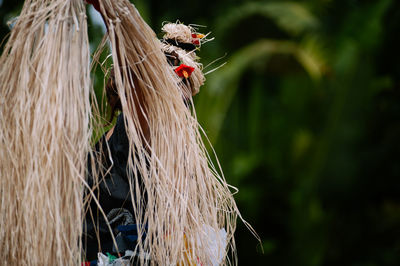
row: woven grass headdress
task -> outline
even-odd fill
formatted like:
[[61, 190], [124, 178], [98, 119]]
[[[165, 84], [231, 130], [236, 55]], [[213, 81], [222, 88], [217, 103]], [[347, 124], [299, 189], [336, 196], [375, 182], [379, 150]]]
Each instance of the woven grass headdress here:
[[200, 48], [201, 44], [206, 36], [202, 34], [197, 33], [193, 27], [184, 25], [183, 23], [167, 23], [162, 27], [162, 31], [165, 33], [162, 40], [162, 50], [166, 55], [169, 61], [179, 60], [179, 64], [176, 63], [172, 64], [177, 66], [173, 69], [179, 76], [188, 80], [188, 87], [190, 87], [190, 92], [193, 96], [198, 93], [200, 88], [204, 83], [205, 79], [202, 69], [202, 64], [198, 62], [199, 60], [196, 54], [196, 50]]
[[[89, 55], [86, 19], [82, 0], [26, 0], [22, 11], [12, 31], [0, 60], [0, 173], [1, 177], [0, 186], [0, 257], [10, 264], [43, 265], [68, 265], [79, 264], [81, 260], [81, 246], [80, 241], [83, 212], [82, 190], [85, 186], [92, 191], [85, 181], [87, 152], [91, 153], [90, 140], [94, 123], [88, 121], [98, 112], [91, 88], [89, 76]], [[135, 218], [138, 224], [147, 225], [149, 229], [138, 227], [138, 244], [135, 251], [150, 253], [152, 264], [170, 265], [181, 264], [195, 264], [212, 265], [212, 258], [221, 257], [223, 264], [235, 263], [236, 255], [233, 235], [238, 211], [232, 195], [219, 167], [214, 167], [203, 143], [194, 111], [187, 108], [181, 96], [181, 81], [167, 61], [162, 49], [166, 49], [128, 0], [101, 0], [100, 9], [108, 29], [108, 38], [111, 43], [116, 85], [121, 103], [129, 145], [128, 174]], [[196, 90], [204, 81], [204, 76], [193, 73], [192, 89]], [[210, 250], [209, 237], [215, 233], [216, 249]], [[183, 62], [189, 66], [194, 61], [189, 55], [182, 55]], [[139, 177], [144, 185], [143, 191], [139, 189]], [[233, 253], [233, 261], [227, 257], [229, 250]], [[145, 128], [139, 124], [143, 118], [146, 122]], [[99, 180], [103, 177], [100, 172], [94, 177]], [[91, 192], [90, 197], [96, 201], [96, 195]], [[222, 228], [227, 234], [218, 234]]]

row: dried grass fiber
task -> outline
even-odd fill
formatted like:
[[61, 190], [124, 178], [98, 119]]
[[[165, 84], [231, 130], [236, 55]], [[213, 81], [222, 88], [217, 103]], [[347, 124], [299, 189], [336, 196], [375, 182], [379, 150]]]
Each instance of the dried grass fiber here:
[[[233, 253], [233, 262], [224, 259], [224, 263], [235, 263], [236, 254], [233, 235], [235, 228], [238, 211], [228, 185], [221, 175], [221, 171], [213, 165], [204, 146], [196, 117], [184, 104], [178, 79], [161, 51], [161, 45], [155, 34], [140, 16], [135, 8], [126, 0], [102, 0], [99, 5], [108, 29], [108, 36], [111, 43], [116, 82], [125, 119], [127, 133], [130, 143], [131, 160], [129, 164], [132, 191], [136, 188], [133, 198], [136, 222], [148, 225], [147, 237], [143, 239], [144, 228], [139, 230], [137, 252], [149, 251], [153, 264], [173, 265], [180, 264], [192, 265], [199, 262], [205, 265], [211, 265], [210, 255], [204, 247], [208, 246], [208, 237], [206, 227], [217, 233], [222, 227], [226, 230], [228, 246]], [[143, 180], [145, 192], [138, 191], [139, 178]], [[143, 194], [147, 194], [147, 207], [143, 205]], [[225, 259], [228, 251], [221, 244], [222, 250]], [[224, 242], [216, 233], [217, 242]], [[142, 126], [143, 116], [146, 126]]]
[[[99, 125], [90, 122], [92, 103], [97, 108], [95, 102], [90, 102], [89, 57], [85, 11], [82, 0], [27, 0], [10, 36], [0, 60], [0, 258], [10, 265], [78, 265], [81, 261], [81, 245], [80, 241], [83, 212], [82, 191], [84, 186], [86, 162], [92, 128]], [[147, 237], [143, 238], [144, 228], [139, 228], [137, 252], [150, 252], [151, 264], [170, 265], [213, 265], [207, 248], [210, 232], [217, 232], [222, 228], [226, 229], [228, 248], [222, 245], [223, 264], [236, 264], [236, 253], [233, 235], [235, 230], [238, 211], [231, 192], [219, 166], [213, 165], [204, 145], [194, 110], [187, 109], [182, 99], [181, 84], [161, 51], [161, 43], [128, 0], [104, 0], [99, 3], [108, 28], [108, 37], [111, 43], [116, 82], [123, 110], [131, 157], [128, 166], [132, 199], [137, 224], [148, 225]], [[144, 192], [138, 189], [139, 177], [144, 181]], [[103, 173], [99, 171], [95, 177], [99, 182]], [[144, 206], [143, 196], [147, 194], [147, 204]], [[215, 234], [215, 238], [222, 243], [222, 238]], [[91, 193], [92, 200], [97, 200], [95, 195]], [[233, 256], [228, 257], [229, 250]]]
[[90, 139], [89, 124], [90, 109], [89, 94], [90, 83], [89, 70], [89, 54], [85, 8], [82, 0], [27, 0], [6, 44], [0, 59], [0, 250], [1, 265], [80, 265], [82, 214], [82, 184], [85, 177], [86, 159]]

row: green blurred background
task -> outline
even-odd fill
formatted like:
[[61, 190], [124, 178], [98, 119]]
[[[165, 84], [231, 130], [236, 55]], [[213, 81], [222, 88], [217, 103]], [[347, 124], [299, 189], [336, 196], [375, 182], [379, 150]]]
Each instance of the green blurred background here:
[[[228, 182], [240, 189], [235, 197], [244, 218], [255, 228], [262, 240], [260, 245], [239, 220], [236, 238], [240, 265], [400, 265], [400, 123], [400, 58], [398, 50], [400, 46], [400, 0], [350, 1], [314, 0], [289, 2], [283, 1], [206, 0], [176, 1], [135, 0], [134, 2], [144, 18], [158, 34], [162, 22], [179, 20], [183, 22], [208, 26], [200, 31], [211, 33], [215, 40], [203, 46], [199, 53], [205, 66], [219, 57], [223, 58], [205, 69], [209, 71], [225, 62], [224, 66], [208, 75], [206, 84], [195, 99], [199, 119], [215, 147]], [[5, 21], [18, 15], [22, 1], [0, 0], [1, 39], [9, 32]], [[94, 16], [94, 12], [89, 12], [90, 38], [94, 49], [102, 37], [102, 30]]]

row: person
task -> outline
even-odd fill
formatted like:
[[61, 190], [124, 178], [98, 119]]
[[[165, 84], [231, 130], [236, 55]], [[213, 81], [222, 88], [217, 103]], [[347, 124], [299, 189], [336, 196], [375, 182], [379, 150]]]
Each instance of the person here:
[[[122, 257], [126, 255], [132, 256], [132, 252], [135, 248], [137, 237], [137, 226], [147, 226], [145, 225], [137, 225], [135, 221], [133, 206], [131, 191], [140, 191], [144, 203], [143, 208], [145, 208], [146, 197], [140, 177], [139, 180], [139, 190], [131, 189], [127, 173], [127, 167], [129, 156], [129, 141], [125, 129], [125, 122], [115, 80], [115, 74], [112, 68], [105, 89], [110, 112], [109, 122], [113, 120], [117, 114], [116, 124], [101, 137], [95, 146], [95, 153], [88, 157], [88, 185], [92, 188], [97, 201], [89, 200], [85, 218], [83, 240], [84, 255], [87, 261], [94, 261], [99, 258], [98, 252]], [[198, 58], [195, 53], [205, 35], [196, 34], [194, 29], [181, 23], [167, 23], [162, 28], [164, 35], [160, 46], [165, 55], [167, 60], [179, 78], [182, 92], [182, 99], [189, 108], [192, 101], [192, 97], [199, 92], [199, 88], [204, 82], [204, 78]], [[148, 126], [143, 116], [139, 121], [146, 138]], [[93, 178], [93, 171], [99, 171], [100, 179], [97, 184]], [[87, 0], [95, 9], [99, 11], [98, 1]], [[142, 107], [140, 100], [140, 91], [138, 91], [139, 97], [135, 103], [137, 109]], [[92, 156], [99, 156], [101, 160], [92, 160]], [[106, 215], [107, 220], [103, 217], [101, 211]], [[101, 165], [92, 162], [101, 161]], [[113, 239], [115, 235], [115, 244]]]
[[[135, 243], [135, 220], [133, 216], [133, 209], [132, 198], [130, 194], [130, 187], [127, 172], [127, 166], [129, 155], [129, 141], [126, 134], [123, 114], [121, 112], [117, 117], [116, 124], [107, 132], [102, 136], [95, 146], [95, 154], [89, 155], [88, 162], [88, 185], [92, 188], [98, 202], [91, 200], [89, 206], [85, 219], [84, 232], [84, 247], [86, 260], [91, 261], [97, 259], [99, 252], [114, 254], [118, 252], [122, 253], [128, 250], [133, 250]], [[118, 96], [116, 92], [114, 78], [112, 73], [106, 86], [106, 93], [111, 112], [110, 120], [114, 120], [115, 112], [122, 111]], [[96, 169], [92, 169], [92, 160], [91, 156], [100, 156], [93, 162], [101, 162], [101, 165], [95, 164]], [[97, 185], [93, 177], [93, 171], [99, 171], [99, 180]], [[112, 232], [116, 238], [118, 249], [114, 245]], [[100, 208], [107, 216], [107, 221], [101, 213]], [[140, 191], [143, 191], [142, 184], [140, 183]], [[109, 225], [112, 230], [110, 233]], [[131, 231], [126, 232], [127, 228]]]

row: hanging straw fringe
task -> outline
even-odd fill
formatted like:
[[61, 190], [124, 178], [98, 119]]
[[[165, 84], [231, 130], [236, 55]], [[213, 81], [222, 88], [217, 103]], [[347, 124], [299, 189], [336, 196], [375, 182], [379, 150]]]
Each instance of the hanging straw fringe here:
[[81, 261], [80, 255], [81, 251], [80, 239], [82, 223], [82, 182], [85, 177], [86, 160], [89, 144], [90, 134], [88, 126], [90, 113], [89, 90], [90, 86], [89, 67], [89, 52], [85, 9], [82, 0], [27, 0], [18, 19], [13, 28], [0, 60], [0, 256], [1, 262], [10, 265], [78, 265]]
[[[128, 168], [133, 206], [137, 224], [148, 225], [145, 236], [144, 226], [138, 228], [138, 244], [135, 251], [139, 254], [146, 252], [150, 253], [151, 264], [170, 265], [216, 265], [218, 259], [224, 264], [236, 264], [236, 253], [233, 235], [235, 230], [238, 211], [232, 195], [219, 167], [214, 167], [203, 144], [196, 116], [184, 104], [178, 79], [161, 51], [161, 44], [154, 33], [140, 16], [135, 8], [126, 0], [102, 0], [100, 4], [100, 9], [106, 23], [114, 61], [115, 79], [125, 120], [126, 129], [129, 140], [131, 157], [128, 163]], [[144, 191], [139, 190], [139, 178], [143, 179]], [[228, 250], [232, 252], [232, 262], [227, 258]], [[215, 248], [210, 248], [210, 241], [215, 244]], [[141, 264], [147, 263], [142, 259]]]
[[[102, 162], [89, 147], [92, 128], [97, 126], [98, 106], [90, 89], [89, 70], [89, 52], [86, 19], [82, 0], [27, 0], [10, 36], [0, 60], [0, 258], [10, 265], [80, 265], [82, 246], [80, 242], [83, 218], [82, 188], [89, 185], [85, 182], [87, 152], [98, 162], [90, 161], [92, 168]], [[236, 251], [233, 235], [239, 213], [231, 193], [219, 166], [214, 167], [203, 143], [194, 110], [189, 110], [182, 99], [181, 83], [168, 64], [155, 35], [128, 0], [104, 0], [99, 3], [108, 28], [114, 62], [115, 78], [122, 107], [129, 142], [130, 156], [128, 163], [128, 173], [135, 218], [139, 225], [136, 253], [148, 252], [153, 265], [195, 265], [236, 264]], [[94, 171], [94, 184], [85, 200], [98, 201], [93, 192], [105, 173]], [[144, 182], [144, 192], [139, 189], [139, 177]], [[95, 109], [92, 123], [91, 103]], [[227, 256], [229, 249], [232, 254], [231, 261]], [[148, 264], [142, 256], [140, 264]]]

